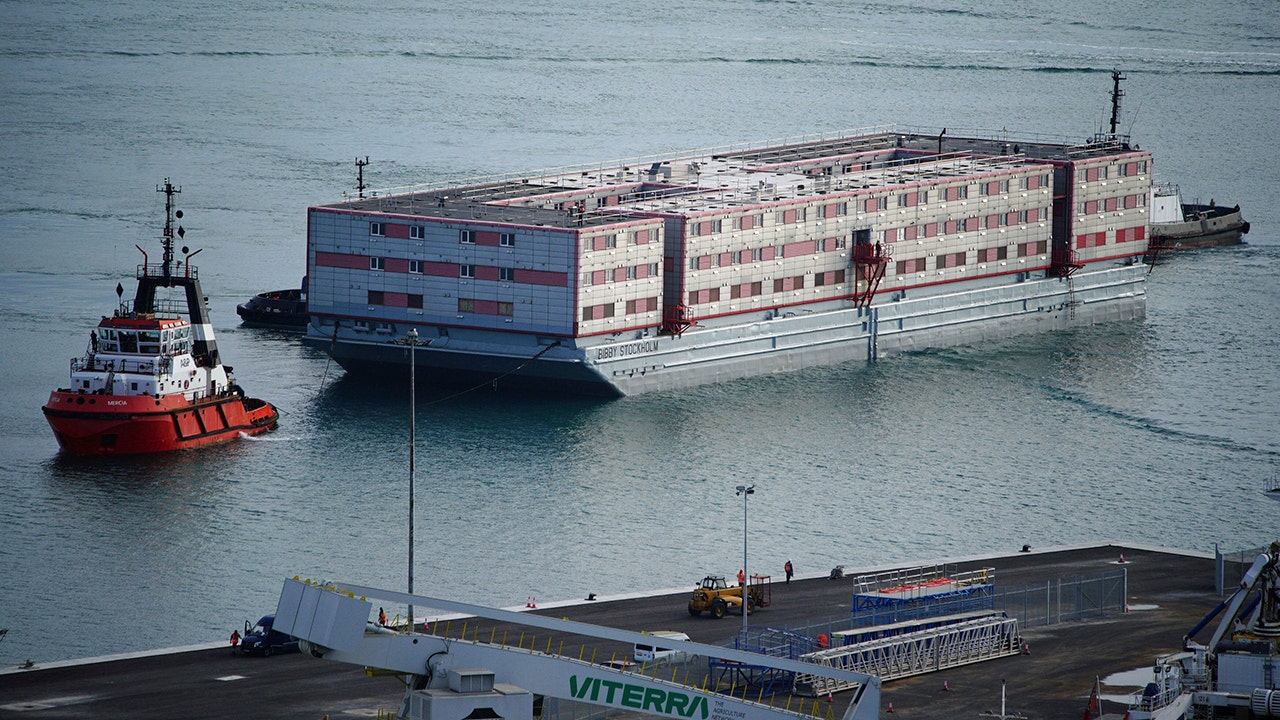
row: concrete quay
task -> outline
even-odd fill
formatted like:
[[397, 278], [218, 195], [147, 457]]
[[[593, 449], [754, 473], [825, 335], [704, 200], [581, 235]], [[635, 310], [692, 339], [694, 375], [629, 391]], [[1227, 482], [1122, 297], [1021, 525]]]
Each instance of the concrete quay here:
[[[906, 718], [965, 718], [1000, 709], [1000, 686], [1005, 682], [1008, 709], [1032, 718], [1081, 718], [1096, 678], [1149, 666], [1156, 655], [1178, 649], [1183, 635], [1216, 605], [1212, 556], [1114, 544], [1016, 553], [1006, 556], [922, 561], [897, 567], [946, 563], [959, 571], [994, 567], [996, 590], [1126, 569], [1129, 612], [1086, 621], [1021, 629], [1030, 653], [884, 683], [882, 690], [881, 715]], [[306, 720], [372, 717], [398, 707], [404, 687], [396, 677], [366, 677], [364, 669], [293, 654], [265, 658], [233, 656], [227, 647], [155, 653], [120, 659], [103, 659], [0, 672], [0, 720], [264, 718]], [[530, 612], [628, 630], [681, 630], [697, 643], [720, 644], [732, 640], [741, 624], [737, 618], [692, 617], [686, 612], [687, 591], [646, 596], [544, 605]], [[790, 583], [773, 582], [773, 605], [750, 616], [752, 626], [795, 627], [849, 615], [854, 585], [849, 581], [821, 577], [805, 576]], [[595, 650], [599, 659], [630, 656], [630, 648], [601, 642]], [[467, 631], [468, 636], [521, 632], [520, 627], [488, 624]], [[838, 719], [848, 703], [848, 693], [834, 695], [829, 711]], [[1116, 701], [1105, 700], [1104, 712], [1120, 717], [1126, 708]], [[464, 620], [448, 622], [448, 633], [456, 637]], [[1104, 696], [1126, 694], [1126, 689], [1102, 687]], [[893, 569], [888, 566], [845, 571], [852, 574]]]

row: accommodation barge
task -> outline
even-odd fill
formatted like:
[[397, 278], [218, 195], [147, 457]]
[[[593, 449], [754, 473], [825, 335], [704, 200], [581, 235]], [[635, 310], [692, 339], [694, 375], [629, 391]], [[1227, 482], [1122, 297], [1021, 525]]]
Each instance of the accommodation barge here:
[[1152, 156], [1113, 134], [1079, 144], [876, 128], [866, 130], [373, 194], [308, 208], [309, 342], [324, 349], [353, 375], [380, 373], [411, 361], [428, 382], [469, 383], [613, 396], [671, 389], [794, 369], [1143, 316]]

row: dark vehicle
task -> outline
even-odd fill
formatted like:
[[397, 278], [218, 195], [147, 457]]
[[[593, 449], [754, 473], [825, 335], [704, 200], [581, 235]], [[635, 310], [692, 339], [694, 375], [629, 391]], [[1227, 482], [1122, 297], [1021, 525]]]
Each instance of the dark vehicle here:
[[299, 642], [295, 637], [273, 630], [274, 615], [268, 615], [261, 618], [256, 626], [250, 627], [249, 622], [245, 620], [245, 629], [241, 643], [241, 650], [244, 654], [269, 656], [275, 653], [290, 652], [295, 652], [299, 650]]

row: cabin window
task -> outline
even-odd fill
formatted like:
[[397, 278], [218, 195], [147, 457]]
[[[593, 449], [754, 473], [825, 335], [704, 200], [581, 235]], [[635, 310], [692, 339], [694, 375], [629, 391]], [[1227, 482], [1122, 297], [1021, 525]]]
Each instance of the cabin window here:
[[383, 291], [371, 290], [367, 294], [367, 301], [369, 305], [381, 305], [385, 304], [385, 295]]
[[461, 230], [459, 236], [461, 244], [475, 244], [476, 240], [476, 234], [474, 230]]
[[474, 313], [474, 299], [464, 298], [458, 298], [458, 312], [470, 313]]
[[411, 225], [409, 231], [410, 239], [415, 240], [421, 240], [425, 239], [425, 229], [423, 226]]
[[140, 333], [141, 340], [139, 350], [140, 354], [154, 355], [158, 355], [160, 352], [159, 332], [144, 332]]
[[379, 222], [371, 222], [369, 225], [369, 232], [371, 236], [385, 236], [385, 223]]
[[380, 271], [385, 269], [385, 259], [381, 257], [369, 257], [369, 265], [371, 270]]
[[474, 265], [464, 264], [459, 266], [460, 278], [474, 278]]
[[412, 274], [423, 274], [423, 262], [420, 260], [408, 260], [408, 272]]
[[515, 233], [500, 233], [500, 246], [505, 247], [513, 247], [515, 244]]
[[423, 309], [423, 294], [408, 294], [406, 300], [406, 304], [408, 308], [417, 309]]
[[499, 267], [499, 280], [505, 282], [514, 282], [514, 268], [504, 267]]
[[513, 303], [501, 301], [497, 303], [497, 314], [501, 316], [513, 316]]

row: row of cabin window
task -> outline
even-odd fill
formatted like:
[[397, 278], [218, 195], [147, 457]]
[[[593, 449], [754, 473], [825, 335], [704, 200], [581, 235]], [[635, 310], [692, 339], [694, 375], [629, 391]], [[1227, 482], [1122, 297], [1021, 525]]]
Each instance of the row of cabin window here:
[[[935, 191], [923, 190], [897, 195], [897, 207], [910, 207], [928, 204], [932, 196], [947, 201], [969, 198], [969, 185], [956, 185]], [[723, 231], [723, 224], [720, 219], [690, 223], [688, 235], [692, 237], [716, 234]], [[807, 208], [796, 208], [775, 212], [775, 226], [803, 222], [807, 219]], [[732, 220], [732, 230], [747, 230], [763, 226], [764, 214], [736, 216]], [[1011, 181], [1006, 179], [978, 184], [980, 195], [995, 195], [1009, 193]], [[848, 215], [848, 202], [840, 202], [817, 207], [819, 219]], [[863, 206], [865, 212], [888, 210], [889, 196], [865, 198]], [[1019, 184], [1022, 190], [1045, 186], [1049, 183], [1046, 176], [1025, 176], [1020, 179]]]
[[[487, 309], [491, 303], [494, 311], [486, 314], [493, 314], [505, 316], [513, 316], [514, 303], [506, 301], [481, 301], [481, 309]], [[386, 306], [386, 292], [370, 290], [367, 296], [368, 305]], [[458, 312], [475, 313], [477, 307], [475, 299], [465, 298], [458, 298]], [[406, 308], [413, 309], [422, 309], [424, 296], [420, 294], [406, 294]]]
[[[933, 269], [939, 270], [969, 265], [970, 256], [968, 250], [950, 253], [939, 254], [933, 257]], [[896, 275], [904, 275], [929, 270], [927, 256], [896, 261], [895, 265]], [[981, 249], [974, 252], [976, 262], [981, 263], [1008, 259], [1008, 245]], [[1048, 241], [1042, 240], [1016, 245], [1017, 257], [1022, 258], [1045, 254], [1048, 248]]]
[[[1105, 246], [1108, 241], [1108, 231], [1076, 235], [1076, 249], [1084, 249]], [[1140, 241], [1146, 239], [1146, 226], [1139, 226], [1132, 228], [1123, 228], [1114, 230], [1114, 240], [1115, 244], [1134, 241]]]
[[[499, 267], [499, 281], [506, 282], [514, 282], [515, 274], [515, 268]], [[459, 278], [475, 278], [475, 266], [462, 263], [459, 267]], [[381, 271], [385, 270], [385, 258], [376, 256], [369, 257], [370, 265], [370, 270]], [[413, 274], [422, 274], [424, 266], [423, 261], [410, 259], [408, 263], [408, 273]]]
[[[426, 240], [426, 227], [417, 225], [409, 225], [409, 240]], [[369, 227], [370, 235], [376, 237], [386, 237], [386, 222], [370, 222]], [[476, 244], [476, 230], [459, 230], [459, 244]], [[515, 233], [499, 233], [499, 245], [503, 247], [515, 247]]]
[[488, 314], [510, 317], [514, 315], [514, 306], [513, 302], [499, 301], [480, 301], [478, 305], [477, 300], [469, 298], [458, 298], [457, 309], [459, 313]]
[[[386, 291], [370, 290], [367, 293], [367, 304], [372, 305], [386, 305]], [[423, 294], [405, 294], [406, 302], [405, 307], [413, 309], [423, 309]]]
[[[691, 237], [707, 236], [723, 232], [723, 219], [690, 222], [686, 234]], [[775, 211], [774, 216], [775, 226], [805, 222], [808, 217], [808, 206]], [[735, 231], [750, 230], [764, 227], [765, 213], [742, 215], [731, 218], [731, 229]], [[817, 218], [829, 218], [848, 215], [848, 202], [839, 202], [816, 206]]]
[[1085, 201], [1078, 204], [1078, 214], [1087, 215], [1097, 214], [1099, 211], [1108, 212], [1119, 210], [1123, 204], [1123, 209], [1132, 209], [1146, 206], [1146, 195], [1142, 194], [1126, 195], [1122, 198], [1114, 197], [1105, 198], [1102, 202], [1101, 207], [1098, 200]]
[[616, 282], [639, 279], [657, 276], [659, 271], [659, 264], [655, 262], [646, 264], [614, 268], [612, 272], [605, 270], [587, 271], [582, 274], [582, 286], [588, 286], [605, 284], [611, 281]]
[[[804, 275], [775, 278], [772, 282], [772, 293], [781, 293], [804, 289], [808, 285], [818, 287], [843, 284], [846, 279], [846, 269], [839, 269], [830, 271], [814, 273], [811, 281]], [[764, 295], [766, 285], [761, 281], [736, 284], [729, 286], [729, 299], [737, 299]], [[693, 305], [718, 302], [722, 299], [722, 289], [717, 287], [688, 291], [687, 296], [687, 305]]]
[[[1031, 208], [1033, 209], [947, 221], [943, 223], [931, 223], [875, 231], [873, 238], [881, 242], [895, 242], [899, 240], [914, 240], [920, 237], [933, 237], [941, 234], [950, 234], [1026, 224], [1048, 216], [1047, 208]], [[776, 258], [789, 256], [784, 251], [785, 246], [767, 246], [758, 248], [690, 257], [689, 269], [698, 270], [772, 260]], [[814, 242], [813, 252], [823, 252], [844, 249], [848, 246], [845, 238], [825, 238]]]
[[94, 346], [98, 352], [172, 356], [189, 352], [189, 326], [158, 331], [145, 330], [139, 331], [97, 328]]
[[994, 229], [1028, 224], [1049, 218], [1048, 208], [1030, 208], [1032, 209], [964, 218], [957, 220], [949, 220], [942, 223], [935, 222], [876, 231], [874, 238], [884, 242], [895, 242], [899, 240], [911, 240], [955, 233]]
[[1088, 182], [1107, 179], [1111, 176], [1120, 177], [1129, 177], [1147, 174], [1147, 161], [1130, 161], [1113, 165], [1097, 165], [1078, 168], [1076, 172], [1076, 181], [1081, 182]]
[[620, 234], [623, 236], [624, 241], [628, 239], [632, 245], [647, 245], [656, 235], [656, 230], [644, 229], [625, 233], [612, 233], [597, 235], [590, 238], [591, 244], [591, 250], [597, 251], [617, 248]]
[[[589, 321], [614, 317], [616, 312], [616, 304], [611, 302], [597, 305], [586, 306], [582, 308], [581, 317], [582, 321]], [[658, 309], [659, 297], [649, 297], [629, 300], [625, 301], [625, 315], [633, 315], [638, 313], [653, 312]]]

